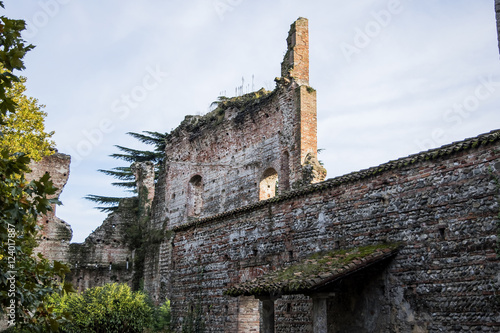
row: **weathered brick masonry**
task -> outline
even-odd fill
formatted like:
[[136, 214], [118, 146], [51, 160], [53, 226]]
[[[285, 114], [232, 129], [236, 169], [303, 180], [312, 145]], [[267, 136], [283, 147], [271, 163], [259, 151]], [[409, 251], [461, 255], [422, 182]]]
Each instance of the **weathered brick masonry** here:
[[303, 165], [312, 165], [314, 170], [310, 170], [311, 176], [306, 182], [323, 180], [326, 174], [317, 164], [316, 120], [316, 91], [308, 86], [308, 32], [306, 19], [299, 19], [292, 27], [288, 40], [289, 50], [283, 62], [282, 78], [277, 79], [277, 88], [271, 92], [262, 90], [236, 98], [221, 100], [217, 109], [204, 116], [186, 116], [185, 121], [167, 137], [165, 171], [157, 191], [154, 221], [161, 222], [168, 218], [168, 228], [174, 227], [182, 223], [188, 218], [197, 218], [212, 215], [239, 207], [259, 200], [259, 186], [265, 175], [273, 173], [279, 176], [279, 193], [304, 183], [304, 174], [308, 169]]
[[68, 259], [71, 266], [71, 272], [67, 278], [71, 281], [75, 288], [80, 291], [107, 283], [121, 282], [131, 285], [134, 273], [133, 269], [134, 253], [127, 242], [127, 231], [129, 226], [133, 223], [137, 223], [137, 198], [130, 198], [122, 201], [116, 211], [110, 214], [98, 228], [87, 237], [83, 243], [72, 243], [69, 248], [68, 255]]
[[[336, 295], [329, 300], [329, 315], [343, 320], [331, 323], [331, 332], [381, 332], [498, 331], [500, 323], [498, 300], [500, 268], [495, 251], [498, 247], [498, 212], [500, 165], [500, 131], [385, 164], [375, 168], [332, 179], [304, 189], [175, 228], [169, 243], [172, 258], [168, 272], [171, 287], [169, 292], [179, 331], [191, 308], [199, 302], [203, 310], [203, 319], [212, 332], [236, 332], [244, 322], [238, 322], [241, 306], [249, 301], [222, 295], [227, 288], [305, 258], [314, 253], [339, 248], [350, 248], [370, 244], [400, 242], [403, 247], [387, 269], [362, 284], [353, 284], [347, 279]], [[311, 332], [310, 302], [292, 303], [293, 311], [278, 316], [276, 331]], [[284, 299], [276, 308], [288, 308]]]
[[[70, 225], [56, 216], [56, 205], [54, 204], [51, 211], [47, 212], [47, 214], [38, 218], [37, 222], [41, 229], [39, 236], [39, 245], [34, 252], [40, 252], [47, 258], [51, 260], [56, 260], [64, 262], [68, 261], [67, 253], [72, 236], [72, 230]], [[44, 157], [41, 161], [30, 163], [31, 173], [25, 175], [28, 181], [40, 179], [47, 171], [50, 174], [52, 182], [57, 189], [56, 193], [50, 197], [58, 199], [69, 177], [70, 165], [71, 156], [57, 152], [49, 156]]]
[[[152, 230], [170, 230], [189, 221], [211, 216], [256, 202], [304, 185], [324, 180], [326, 172], [317, 160], [316, 123], [316, 91], [308, 85], [309, 74], [308, 55], [308, 27], [306, 19], [300, 18], [292, 25], [287, 42], [288, 50], [282, 64], [282, 77], [276, 79], [277, 87], [273, 92], [263, 90], [233, 98], [221, 98], [216, 109], [203, 117], [187, 116], [178, 128], [168, 135], [166, 142], [165, 163], [156, 186], [152, 212]], [[160, 251], [149, 251], [145, 268], [145, 286], [155, 295], [163, 294], [160, 289], [168, 285], [169, 258], [165, 246], [161, 244]]]

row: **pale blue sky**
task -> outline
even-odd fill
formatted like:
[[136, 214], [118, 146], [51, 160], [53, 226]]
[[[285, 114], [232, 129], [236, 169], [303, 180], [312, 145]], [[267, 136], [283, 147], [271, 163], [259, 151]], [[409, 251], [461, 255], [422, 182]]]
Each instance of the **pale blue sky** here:
[[328, 171], [328, 177], [334, 177], [495, 129], [500, 127], [500, 65], [495, 23], [493, 0], [369, 0], [349, 1], [251, 0], [148, 1], [108, 0], [5, 0], [5, 16], [26, 19], [30, 26], [24, 38], [38, 47], [26, 56], [28, 94], [47, 105], [47, 129], [56, 131], [54, 138], [60, 151], [72, 155], [73, 161], [69, 181], [64, 190], [57, 215], [73, 226], [73, 241], [81, 242], [106, 216], [92, 208], [94, 204], [81, 198], [87, 194], [122, 195], [120, 190], [111, 186], [112, 179], [95, 170], [112, 168], [122, 163], [107, 156], [117, 151], [112, 145], [140, 147], [126, 132], [147, 130], [166, 132], [176, 127], [187, 114], [204, 114], [221, 91], [232, 97], [243, 76], [248, 84], [254, 75], [254, 89], [274, 87], [274, 78], [280, 75], [280, 64], [286, 48], [285, 40], [291, 23], [300, 16], [308, 18], [310, 30], [310, 84], [318, 91], [318, 147], [325, 149], [320, 156]]

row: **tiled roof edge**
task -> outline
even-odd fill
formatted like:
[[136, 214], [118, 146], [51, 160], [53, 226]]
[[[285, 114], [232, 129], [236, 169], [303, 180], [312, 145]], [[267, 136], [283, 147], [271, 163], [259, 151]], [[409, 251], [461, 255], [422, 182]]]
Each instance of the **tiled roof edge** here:
[[[257, 296], [295, 294], [304, 294], [313, 293], [338, 280], [393, 257], [397, 254], [402, 247], [401, 245], [377, 249], [364, 257], [359, 257], [354, 259], [350, 262], [332, 270], [329, 274], [329, 276], [305, 276], [302, 281], [282, 281], [265, 280], [266, 275], [272, 274], [288, 269], [285, 267], [268, 273], [256, 278], [256, 279], [232, 286], [223, 293], [226, 295], [235, 297], [244, 295], [249, 296], [253, 295]], [[299, 283], [295, 286], [290, 285], [290, 282]]]
[[262, 201], [261, 201], [229, 211], [206, 217], [174, 227], [172, 231], [181, 231], [206, 224], [206, 223], [218, 220], [269, 205], [305, 195], [335, 187], [343, 184], [350, 183], [377, 175], [390, 170], [399, 169], [424, 161], [435, 160], [442, 157], [473, 149], [482, 146], [492, 144], [500, 140], [500, 129], [499, 129], [470, 138], [418, 153], [384, 163], [377, 166], [329, 179], [319, 183], [310, 185], [300, 189], [287, 192], [281, 195]]

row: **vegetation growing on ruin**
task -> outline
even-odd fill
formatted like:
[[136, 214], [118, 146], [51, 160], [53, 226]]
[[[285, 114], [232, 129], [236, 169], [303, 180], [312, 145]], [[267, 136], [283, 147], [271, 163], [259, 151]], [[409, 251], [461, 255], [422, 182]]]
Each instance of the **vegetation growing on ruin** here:
[[200, 302], [196, 302], [196, 304], [192, 304], [189, 306], [189, 310], [184, 320], [182, 328], [182, 333], [193, 333], [204, 332], [205, 328], [205, 322], [203, 318], [204, 313]]
[[[144, 271], [144, 264], [146, 252], [150, 251], [152, 247], [158, 247], [161, 242], [165, 237], [163, 230], [153, 230], [149, 228], [149, 221], [150, 215], [149, 206], [147, 195], [139, 195], [139, 200], [135, 200], [132, 207], [126, 207], [135, 213], [135, 217], [130, 220], [126, 221], [123, 237], [125, 242], [130, 249], [135, 251], [134, 262], [134, 275], [132, 279], [132, 286], [134, 290], [141, 290]], [[145, 131], [144, 134], [135, 133], [131, 132], [127, 133], [143, 143], [155, 146], [153, 151], [132, 149], [117, 145], [116, 147], [123, 153], [112, 154], [111, 157], [124, 160], [131, 163], [142, 162], [151, 162], [155, 164], [155, 177], [157, 177], [163, 162], [165, 147], [166, 134], [155, 132]], [[119, 182], [111, 183], [115, 186], [130, 189], [134, 194], [146, 193], [150, 190], [144, 186], [138, 189], [131, 165], [127, 167], [117, 167], [110, 170], [98, 170], [121, 181]], [[124, 203], [125, 199], [129, 200], [131, 198], [115, 197], [110, 197], [95, 195], [87, 195], [85, 198], [102, 205], [96, 208], [106, 212], [118, 212]]]
[[[135, 251], [134, 262], [134, 274], [132, 278], [132, 288], [135, 290], [142, 290], [142, 286], [144, 273], [144, 263], [146, 259], [146, 253], [157, 253], [160, 245], [165, 239], [169, 239], [173, 236], [173, 232], [166, 229], [167, 220], [164, 221], [163, 226], [159, 229], [152, 229], [149, 223], [150, 221], [150, 213], [149, 209], [145, 210], [147, 197], [145, 195], [141, 197], [142, 202], [136, 199], [132, 208], [135, 212], [136, 219], [127, 220], [125, 226], [123, 236], [125, 242], [130, 249]], [[148, 189], [143, 188], [142, 191], [146, 191]]]
[[290, 280], [297, 276], [309, 276], [318, 274], [325, 271], [330, 271], [334, 269], [339, 268], [357, 259], [361, 259], [372, 254], [376, 251], [385, 248], [394, 249], [398, 247], [398, 244], [378, 244], [374, 245], [371, 245], [349, 249], [345, 249], [324, 253], [318, 253], [313, 255], [302, 263], [289, 267], [281, 272], [277, 277], [278, 281]]
[[194, 140], [200, 135], [200, 131], [205, 127], [212, 127], [220, 124], [224, 121], [226, 112], [228, 109], [235, 108], [241, 111], [235, 116], [235, 121], [241, 123], [247, 113], [251, 113], [258, 105], [271, 97], [274, 91], [268, 91], [262, 88], [260, 90], [239, 96], [231, 97], [219, 96], [217, 101], [214, 101], [211, 105], [211, 107], [215, 107], [215, 109], [203, 116], [187, 116], [180, 126], [167, 135], [167, 140], [172, 136], [177, 136], [182, 131], [186, 131], [191, 133], [190, 140]]
[[217, 106], [214, 111], [222, 110], [226, 110], [230, 108], [244, 109], [258, 104], [265, 100], [272, 92], [262, 88], [260, 90], [242, 95], [230, 98], [223, 96], [219, 96], [217, 101], [216, 101], [211, 104]]
[[237, 296], [243, 294], [252, 294], [256, 295], [269, 293], [274, 291], [295, 292], [312, 287], [311, 283], [315, 284], [329, 278], [337, 270], [353, 262], [361, 260], [371, 255], [380, 250], [385, 249], [394, 250], [398, 248], [400, 244], [382, 244], [372, 245], [348, 249], [316, 254], [301, 262], [271, 273], [263, 277], [258, 281], [251, 281], [247, 284], [243, 284], [241, 287], [237, 287], [227, 290], [226, 294], [232, 296]]
[[[322, 162], [318, 160], [314, 155], [308, 153], [305, 158], [304, 163], [302, 167], [302, 180], [298, 181], [293, 184], [293, 189], [299, 189], [303, 187], [308, 186], [316, 179], [316, 181], [322, 181], [326, 176], [327, 171], [324, 167]], [[318, 154], [320, 151], [318, 149]]]
[[308, 92], [308, 93], [312, 93], [316, 91], [315, 89], [309, 86], [307, 86], [306, 89]]

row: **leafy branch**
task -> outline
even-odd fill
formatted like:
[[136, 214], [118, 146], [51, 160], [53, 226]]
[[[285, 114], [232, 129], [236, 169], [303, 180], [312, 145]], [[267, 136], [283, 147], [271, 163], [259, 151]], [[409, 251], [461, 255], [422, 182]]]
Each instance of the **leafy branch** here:
[[[126, 133], [143, 143], [154, 146], [154, 150], [139, 150], [126, 147], [119, 145], [114, 145], [122, 152], [109, 155], [114, 158], [123, 160], [130, 163], [143, 162], [153, 162], [156, 166], [156, 176], [163, 161], [167, 134], [149, 131], [142, 131], [146, 134], [131, 132]], [[120, 188], [124, 188], [133, 193], [137, 193], [135, 178], [130, 166], [124, 167], [116, 167], [109, 170], [99, 169], [98, 171], [121, 181], [113, 182], [112, 185]], [[111, 197], [96, 195], [87, 195], [84, 198], [102, 205], [94, 208], [104, 212], [112, 212], [116, 210], [123, 197]]]

